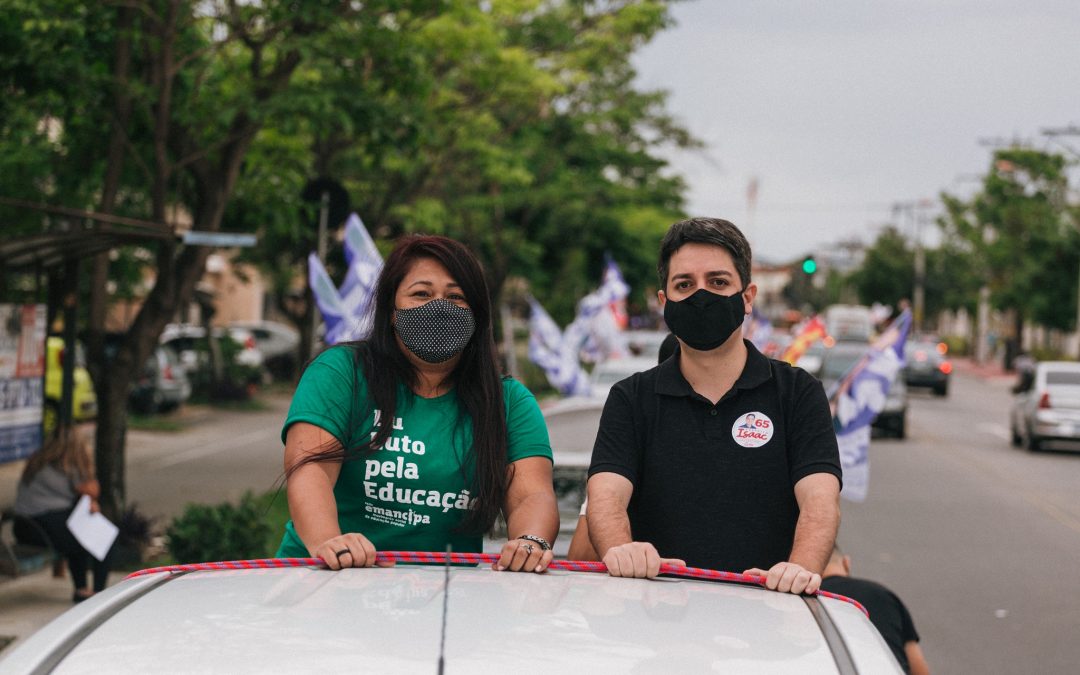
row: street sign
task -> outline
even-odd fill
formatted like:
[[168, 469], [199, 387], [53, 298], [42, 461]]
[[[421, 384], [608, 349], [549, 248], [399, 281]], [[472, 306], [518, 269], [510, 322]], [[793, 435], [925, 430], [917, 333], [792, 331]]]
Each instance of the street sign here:
[[251, 247], [256, 244], [257, 238], [255, 234], [228, 233], [199, 231], [188, 231], [183, 234], [182, 240], [185, 245], [208, 246], [225, 248], [238, 247]]

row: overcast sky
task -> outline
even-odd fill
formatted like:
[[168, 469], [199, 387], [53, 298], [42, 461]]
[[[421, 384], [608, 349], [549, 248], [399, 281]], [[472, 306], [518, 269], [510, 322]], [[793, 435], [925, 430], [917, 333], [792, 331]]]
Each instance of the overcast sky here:
[[[783, 262], [852, 236], [871, 242], [897, 201], [934, 198], [942, 191], [968, 195], [975, 185], [974, 176], [987, 170], [991, 149], [979, 144], [985, 138], [1023, 139], [1040, 147], [1057, 147], [1039, 132], [1045, 128], [1080, 124], [1080, 0], [832, 0], [825, 2], [765, 0], [691, 0], [674, 4], [675, 26], [660, 34], [636, 59], [642, 88], [670, 90], [669, 108], [706, 146], [705, 151], [671, 153], [672, 165], [689, 181], [689, 213], [726, 217], [747, 231], [758, 258]], [[757, 208], [752, 217], [747, 208], [747, 184], [755, 175], [759, 181]], [[1080, 137], [1062, 139], [1080, 150]]]

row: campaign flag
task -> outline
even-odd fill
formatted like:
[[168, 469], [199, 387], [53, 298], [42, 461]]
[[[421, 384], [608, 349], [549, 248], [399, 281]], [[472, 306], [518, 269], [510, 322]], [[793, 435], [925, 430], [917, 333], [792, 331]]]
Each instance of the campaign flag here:
[[308, 258], [309, 276], [309, 284], [317, 306], [322, 314], [326, 328], [324, 340], [328, 345], [336, 344], [341, 341], [341, 334], [349, 316], [337, 289], [316, 253], [311, 253]]
[[355, 340], [364, 338], [370, 333], [371, 323], [371, 303], [374, 297], [375, 285], [383, 266], [383, 260], [373, 240], [357, 214], [352, 213], [346, 221], [344, 243], [345, 254], [348, 267], [345, 279], [339, 291], [345, 311], [350, 320], [346, 322], [341, 337], [346, 340]]
[[347, 272], [341, 288], [337, 289], [315, 252], [309, 255], [309, 283], [326, 327], [324, 341], [329, 344], [362, 339], [371, 332], [371, 307], [377, 279], [382, 269], [383, 261], [373, 240], [357, 214], [353, 213], [348, 217], [345, 228], [344, 245], [347, 267]]
[[772, 323], [754, 307], [751, 313], [745, 317], [743, 327], [743, 337], [751, 342], [759, 351], [764, 353], [772, 335]]
[[575, 319], [567, 328], [564, 337], [571, 344], [577, 344], [581, 359], [588, 362], [596, 362], [611, 358], [619, 358], [627, 355], [629, 350], [623, 330], [628, 322], [625, 309], [625, 301], [630, 291], [617, 265], [610, 256], [606, 255], [605, 267], [600, 287], [582, 298], [578, 303]]
[[782, 355], [781, 360], [793, 365], [797, 363], [799, 359], [814, 342], [825, 337], [827, 333], [824, 325], [819, 316], [815, 316], [805, 323]]
[[833, 404], [834, 420], [843, 472], [843, 498], [859, 502], [865, 500], [868, 488], [869, 468], [868, 453], [871, 423], [884, 408], [890, 386], [895, 380], [904, 364], [904, 346], [911, 328], [911, 313], [906, 309], [869, 347], [867, 353], [842, 377], [828, 394]]
[[578, 356], [581, 338], [572, 336], [568, 338], [535, 298], [528, 298], [530, 306], [530, 330], [528, 350], [529, 358], [543, 369], [549, 382], [565, 396], [588, 396], [590, 387], [587, 375], [581, 367]]

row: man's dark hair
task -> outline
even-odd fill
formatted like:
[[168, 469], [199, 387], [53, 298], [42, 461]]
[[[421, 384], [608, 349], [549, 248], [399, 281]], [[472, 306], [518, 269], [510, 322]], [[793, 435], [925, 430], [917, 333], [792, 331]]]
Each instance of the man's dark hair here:
[[690, 243], [700, 243], [720, 246], [727, 250], [732, 257], [742, 285], [744, 289], [751, 282], [751, 252], [750, 245], [741, 231], [732, 223], [726, 220], [715, 218], [692, 218], [674, 223], [669, 229], [661, 244], [659, 262], [657, 267], [661, 288], [666, 289], [670, 260], [674, 253], [684, 245]]

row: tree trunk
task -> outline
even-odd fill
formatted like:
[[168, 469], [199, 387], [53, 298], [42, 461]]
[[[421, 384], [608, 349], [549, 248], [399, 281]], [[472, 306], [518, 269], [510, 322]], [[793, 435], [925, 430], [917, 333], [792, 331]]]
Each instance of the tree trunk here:
[[[94, 256], [92, 264], [89, 303], [89, 318], [87, 334], [88, 367], [98, 403], [98, 422], [95, 440], [95, 459], [100, 485], [110, 485], [110, 501], [102, 504], [106, 514], [116, 520], [119, 516], [119, 506], [124, 503], [122, 462], [126, 429], [127, 389], [113, 393], [113, 382], [107, 362], [105, 346], [108, 293], [107, 289], [109, 262], [109, 254], [104, 252]], [[131, 64], [131, 32], [133, 25], [133, 8], [120, 6], [117, 10], [117, 35], [113, 67], [113, 112], [99, 212], [109, 214], [113, 212], [123, 170], [125, 149], [124, 140], [131, 113], [131, 98], [128, 90]], [[118, 418], [111, 414], [117, 405], [123, 414]], [[116, 457], [121, 459], [120, 474], [116, 473]], [[119, 491], [112, 488], [119, 484]]]

